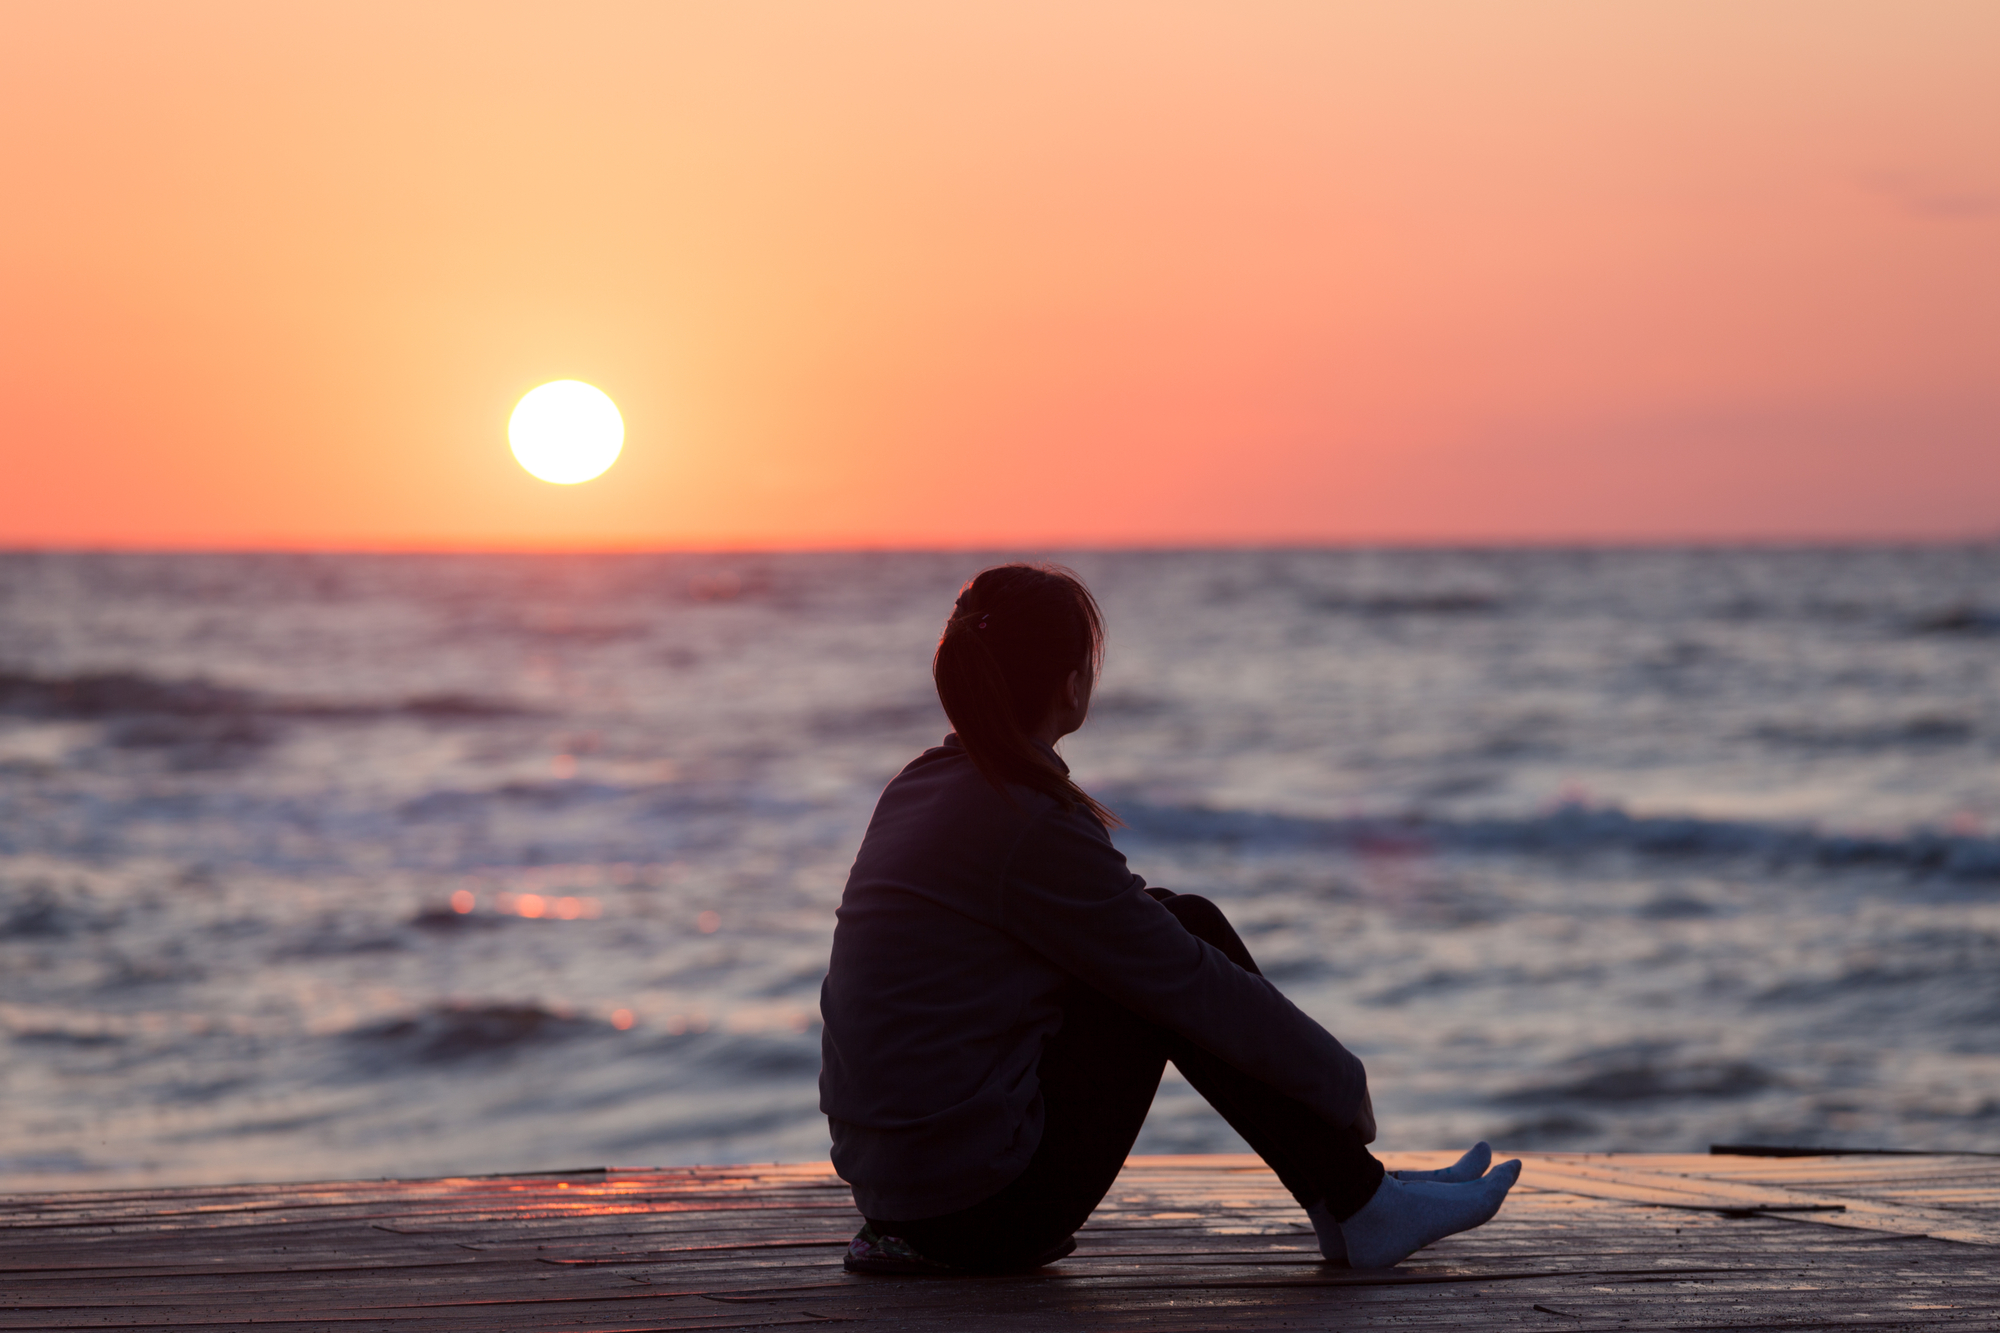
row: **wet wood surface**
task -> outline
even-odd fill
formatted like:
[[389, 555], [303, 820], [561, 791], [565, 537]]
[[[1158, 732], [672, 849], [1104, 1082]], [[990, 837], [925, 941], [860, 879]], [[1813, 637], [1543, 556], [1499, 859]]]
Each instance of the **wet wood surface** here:
[[[1255, 1157], [1135, 1157], [1066, 1260], [1036, 1275], [1003, 1278], [894, 1280], [844, 1274], [839, 1257], [859, 1222], [846, 1191], [824, 1164], [578, 1172], [552, 1175], [0, 1196], [0, 1330], [95, 1329], [492, 1330], [699, 1330], [847, 1323], [887, 1329], [1485, 1328], [1580, 1329], [1934, 1327], [2000, 1329], [2000, 1159], [1956, 1156], [1785, 1158], [1565, 1154], [1529, 1156], [1522, 1182], [1494, 1223], [1434, 1245], [1393, 1270], [1357, 1271], [1322, 1264], [1304, 1216]], [[1445, 1155], [1389, 1154], [1391, 1166], [1443, 1165]]]

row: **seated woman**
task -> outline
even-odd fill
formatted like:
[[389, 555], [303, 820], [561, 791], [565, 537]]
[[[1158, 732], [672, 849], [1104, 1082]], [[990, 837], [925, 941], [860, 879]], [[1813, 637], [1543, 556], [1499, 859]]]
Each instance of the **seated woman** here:
[[1483, 1142], [1444, 1172], [1388, 1174], [1366, 1147], [1376, 1134], [1363, 1064], [1265, 979], [1221, 911], [1204, 898], [1148, 887], [1111, 843], [1112, 815], [1072, 782], [1053, 745], [1083, 723], [1102, 658], [1102, 618], [1091, 594], [1072, 573], [1056, 568], [1012, 564], [984, 571], [962, 590], [934, 657], [934, 679], [955, 734], [909, 763], [881, 795], [842, 897], [823, 996], [822, 1110], [830, 1117], [833, 1162], [867, 1221], [845, 1258], [849, 1270], [898, 1274], [1025, 1271], [1061, 1258], [1120, 1170], [1145, 1118], [1168, 1059], [1268, 1164], [1311, 1217], [1327, 1260], [1379, 1268], [1494, 1215], [1519, 1172], [1518, 1161], [1485, 1171], [1491, 1154]]

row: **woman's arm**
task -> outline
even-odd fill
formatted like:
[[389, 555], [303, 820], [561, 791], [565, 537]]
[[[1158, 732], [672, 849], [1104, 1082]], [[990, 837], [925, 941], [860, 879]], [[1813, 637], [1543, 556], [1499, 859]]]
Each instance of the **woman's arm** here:
[[1308, 1104], [1332, 1125], [1356, 1125], [1373, 1138], [1365, 1071], [1358, 1059], [1264, 978], [1243, 969], [1184, 929], [1130, 869], [1102, 829], [1080, 814], [1057, 809], [1038, 817], [1018, 841], [1004, 873], [1000, 925], [1010, 934], [1075, 977], [1138, 1014], [1179, 1032], [1240, 1070]]

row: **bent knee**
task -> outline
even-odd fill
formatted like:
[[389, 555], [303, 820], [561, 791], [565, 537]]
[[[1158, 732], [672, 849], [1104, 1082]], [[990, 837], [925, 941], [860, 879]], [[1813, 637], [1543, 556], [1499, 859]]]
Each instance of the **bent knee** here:
[[1239, 966], [1253, 973], [1261, 972], [1242, 940], [1219, 907], [1203, 896], [1192, 894], [1176, 894], [1162, 903], [1189, 933], [1218, 949]]
[[1234, 933], [1221, 909], [1209, 899], [1196, 894], [1176, 893], [1173, 897], [1163, 900], [1163, 904], [1190, 932], [1207, 939], [1212, 931], [1221, 930]]

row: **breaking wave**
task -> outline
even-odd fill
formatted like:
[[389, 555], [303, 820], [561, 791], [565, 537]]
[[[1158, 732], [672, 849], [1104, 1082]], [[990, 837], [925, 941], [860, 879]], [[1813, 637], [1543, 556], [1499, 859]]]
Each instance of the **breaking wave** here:
[[534, 1044], [610, 1032], [610, 1025], [528, 1003], [440, 1004], [421, 1013], [380, 1020], [350, 1032], [351, 1039], [382, 1052], [392, 1051], [420, 1063], [450, 1062], [478, 1056], [496, 1055]]
[[341, 702], [283, 698], [200, 679], [168, 680], [129, 671], [94, 672], [55, 676], [0, 670], [0, 713], [48, 719], [85, 720], [136, 718], [171, 718], [240, 720], [279, 719], [342, 721], [393, 718], [476, 721], [533, 715], [534, 710], [503, 700], [451, 693], [414, 696], [397, 702]]
[[1659, 857], [1749, 858], [1768, 866], [1807, 864], [1832, 867], [1876, 866], [1969, 880], [2000, 880], [2000, 839], [1919, 828], [1892, 834], [1842, 833], [1801, 825], [1631, 814], [1617, 807], [1564, 805], [1548, 813], [1526, 817], [1453, 820], [1424, 817], [1319, 819], [1262, 812], [1162, 805], [1112, 796], [1109, 801], [1134, 838], [1157, 843], [1215, 842], [1246, 850], [1318, 847], [1369, 855], [1415, 855], [1446, 852], [1499, 853], [1544, 856], [1620, 852]]

